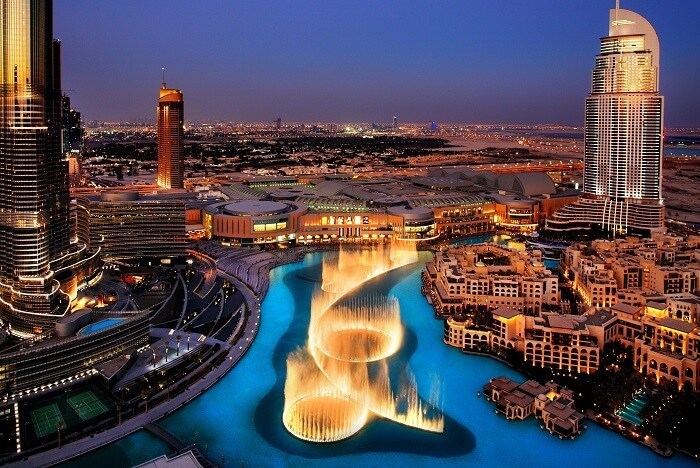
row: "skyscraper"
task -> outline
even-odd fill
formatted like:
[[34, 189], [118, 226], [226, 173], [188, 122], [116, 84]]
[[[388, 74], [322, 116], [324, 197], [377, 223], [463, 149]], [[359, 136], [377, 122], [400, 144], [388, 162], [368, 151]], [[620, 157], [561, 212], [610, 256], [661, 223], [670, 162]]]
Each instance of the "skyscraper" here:
[[663, 141], [663, 97], [659, 95], [659, 39], [651, 24], [637, 13], [618, 8], [610, 10], [609, 35], [601, 39], [601, 46], [592, 75], [592, 88], [585, 105], [585, 144], [583, 194], [578, 203], [566, 207], [553, 214], [546, 224], [549, 230], [563, 230], [589, 229], [593, 224], [616, 233], [625, 233], [631, 230], [653, 231], [662, 229], [664, 224], [664, 209], [661, 194], [661, 180]]
[[81, 119], [81, 113], [71, 107], [70, 97], [64, 93], [62, 99], [62, 115], [61, 119], [62, 125], [63, 151], [64, 155], [71, 153], [80, 153], [84, 145], [84, 132]]
[[184, 188], [184, 101], [181, 90], [167, 88], [165, 80], [163, 80], [158, 103], [157, 118], [158, 122], [157, 135], [158, 175], [157, 182], [159, 186], [167, 189], [174, 188], [179, 189]]
[[55, 274], [54, 262], [69, 250], [69, 204], [67, 163], [62, 156], [61, 137], [60, 43], [53, 40], [52, 0], [3, 0], [0, 7], [0, 316], [4, 324], [10, 324], [16, 334], [41, 333], [67, 310], [67, 296], [60, 291], [60, 284]]

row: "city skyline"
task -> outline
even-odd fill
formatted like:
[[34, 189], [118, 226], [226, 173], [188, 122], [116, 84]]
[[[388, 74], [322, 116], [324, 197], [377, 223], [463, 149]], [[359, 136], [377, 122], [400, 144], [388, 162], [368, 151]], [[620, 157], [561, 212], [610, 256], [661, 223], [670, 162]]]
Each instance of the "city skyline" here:
[[[401, 6], [320, 4], [301, 10], [288, 4], [246, 6], [234, 4], [207, 9], [195, 4], [170, 2], [166, 10], [158, 3], [120, 2], [118, 6], [71, 2], [56, 10], [56, 35], [64, 42], [65, 88], [86, 120], [121, 121], [154, 121], [146, 96], [159, 80], [159, 67], [166, 67], [169, 78], [188, 91], [188, 119], [250, 122], [299, 121], [373, 122], [390, 123], [395, 114], [400, 122], [500, 123], [525, 124], [545, 123], [583, 125], [584, 111], [580, 98], [590, 92], [590, 71], [597, 46], [595, 35], [604, 36], [606, 31], [598, 26], [615, 2], [599, 0], [555, 9], [545, 1], [509, 6], [506, 12], [499, 2], [448, 3], [429, 7], [412, 3]], [[700, 98], [689, 93], [700, 66], [693, 59], [700, 45], [689, 40], [695, 10], [700, 13], [700, 4], [686, 1], [663, 6], [649, 2], [628, 0], [620, 5], [648, 17], [662, 37], [664, 77], [659, 86], [668, 103], [667, 126], [700, 126], [696, 111]], [[160, 25], [153, 24], [151, 11], [158, 13]], [[81, 19], [82, 28], [69, 27], [77, 19]]]
[[[680, 97], [667, 69], [694, 48], [666, 42], [684, 38], [687, 8], [674, 37], [654, 14], [614, 0], [606, 7], [608, 27], [594, 53], [574, 39], [580, 26], [588, 38], [597, 25], [573, 6], [557, 10], [543, 0], [519, 2], [498, 11], [481, 0], [423, 5], [409, 1], [393, 6], [334, 2], [313, 4], [255, 3], [269, 27], [250, 33], [261, 24], [246, 4], [152, 0], [133, 10], [131, 0], [101, 5], [104, 21], [88, 22], [94, 4], [75, 0], [71, 30], [95, 41], [55, 40], [54, 0], [1, 0], [0, 5], [0, 465], [25, 466], [358, 466], [564, 466], [656, 466], [663, 455], [667, 467], [697, 466], [700, 454], [696, 430], [700, 411], [700, 128], [670, 129], [664, 142], [665, 109]], [[450, 124], [447, 114], [463, 105], [470, 91], [474, 112], [526, 110], [534, 119], [566, 112], [569, 93], [585, 111], [585, 124]], [[475, 13], [466, 27], [480, 26], [472, 75], [459, 67], [432, 66], [459, 55], [448, 31], [460, 22], [459, 10]], [[148, 123], [95, 123], [85, 133], [82, 118], [97, 120], [79, 101], [87, 98], [100, 112], [141, 111]], [[158, 97], [150, 76], [149, 48], [167, 58], [176, 50], [176, 73], [163, 72]], [[222, 110], [260, 116], [256, 123], [210, 124]], [[228, 13], [242, 13], [230, 26], [249, 43], [221, 40]], [[240, 61], [236, 77], [226, 70], [237, 52], [260, 60], [258, 68]], [[326, 113], [325, 124], [296, 125], [304, 113]], [[338, 125], [361, 110], [373, 125]], [[456, 77], [490, 80], [461, 92]], [[184, 94], [194, 105], [192, 123], [185, 134]], [[90, 82], [63, 86], [63, 68]], [[446, 31], [433, 40], [434, 27], [409, 34], [424, 21]], [[574, 90], [583, 77], [589, 82], [585, 93]], [[273, 48], [259, 50], [261, 33]], [[681, 75], [691, 80], [696, 73], [689, 65]], [[433, 76], [435, 85], [412, 89]], [[665, 62], [666, 50], [681, 52]], [[415, 118], [410, 108], [431, 116]], [[99, 49], [99, 61], [85, 52]]]

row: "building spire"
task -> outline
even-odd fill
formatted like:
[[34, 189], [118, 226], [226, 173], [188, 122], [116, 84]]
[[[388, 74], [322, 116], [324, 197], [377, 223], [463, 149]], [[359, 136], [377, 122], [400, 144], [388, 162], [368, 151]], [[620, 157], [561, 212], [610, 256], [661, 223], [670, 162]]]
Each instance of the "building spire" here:
[[163, 66], [162, 71], [162, 89], [166, 89], [165, 74], [165, 69]]

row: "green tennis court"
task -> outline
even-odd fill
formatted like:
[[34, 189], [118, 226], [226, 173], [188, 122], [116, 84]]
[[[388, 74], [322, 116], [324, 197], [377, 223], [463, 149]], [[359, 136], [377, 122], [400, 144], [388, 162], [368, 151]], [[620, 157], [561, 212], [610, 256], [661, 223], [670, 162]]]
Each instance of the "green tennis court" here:
[[64, 427], [66, 427], [65, 422], [57, 404], [56, 403], [31, 411], [31, 417], [36, 435], [40, 438], [53, 433], [57, 432], [57, 425], [60, 424]]
[[86, 391], [77, 395], [67, 399], [67, 401], [70, 406], [76, 413], [80, 417], [81, 421], [86, 421], [107, 412], [107, 407], [92, 391]]

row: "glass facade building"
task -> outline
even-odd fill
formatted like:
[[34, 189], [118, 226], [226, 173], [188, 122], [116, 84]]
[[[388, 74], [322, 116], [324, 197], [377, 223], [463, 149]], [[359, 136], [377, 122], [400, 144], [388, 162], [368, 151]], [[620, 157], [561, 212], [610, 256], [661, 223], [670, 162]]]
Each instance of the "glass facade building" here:
[[548, 221], [548, 229], [565, 230], [588, 228], [592, 224], [601, 226], [605, 230], [624, 234], [630, 230], [656, 231], [663, 228], [664, 211], [661, 188], [663, 141], [664, 99], [659, 94], [659, 60], [660, 50], [658, 36], [650, 23], [640, 15], [628, 10], [616, 8], [610, 11], [609, 36], [601, 38], [601, 45], [592, 75], [592, 88], [585, 105], [585, 140], [583, 197], [577, 205], [568, 206], [557, 212]]
[[67, 161], [62, 156], [61, 127], [60, 43], [53, 40], [52, 19], [53, 6], [51, 0], [3, 0], [0, 4], [0, 310], [4, 324], [9, 324], [11, 332], [20, 335], [40, 334], [52, 327], [56, 319], [66, 313], [68, 302], [54, 274], [55, 265], [69, 250], [69, 202]]

